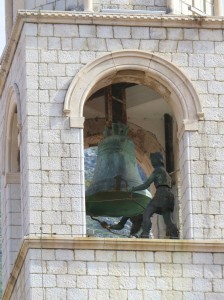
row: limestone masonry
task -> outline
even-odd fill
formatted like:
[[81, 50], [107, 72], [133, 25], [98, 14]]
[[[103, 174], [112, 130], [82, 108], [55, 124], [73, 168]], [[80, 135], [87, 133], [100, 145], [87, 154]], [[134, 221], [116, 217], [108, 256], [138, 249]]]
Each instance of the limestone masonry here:
[[[224, 64], [224, 30], [221, 1], [201, 1], [196, 8], [191, 1], [128, 1], [31, 1], [6, 2], [7, 18], [6, 22], [7, 44], [1, 61], [0, 82], [1, 195], [3, 299], [62, 300], [102, 299], [205, 300], [224, 300]], [[107, 86], [120, 83], [130, 83], [126, 90], [128, 123], [130, 127], [130, 136], [135, 143], [137, 160], [147, 177], [152, 170], [147, 157], [151, 151], [167, 152], [163, 123], [165, 114], [169, 114], [173, 119], [172, 138], [174, 162], [173, 178], [175, 197], [175, 211], [173, 217], [180, 230], [180, 240], [169, 240], [162, 218], [154, 219], [153, 239], [110, 238], [88, 237], [85, 208], [85, 169], [84, 165], [85, 149], [95, 146], [102, 138], [105, 119], [101, 90]]]

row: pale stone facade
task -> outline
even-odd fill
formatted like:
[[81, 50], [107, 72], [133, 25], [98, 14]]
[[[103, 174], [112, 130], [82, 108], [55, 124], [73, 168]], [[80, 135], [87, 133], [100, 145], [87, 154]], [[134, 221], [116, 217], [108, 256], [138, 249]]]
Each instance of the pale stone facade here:
[[[1, 63], [0, 84], [0, 139], [2, 152], [1, 165], [2, 177], [1, 184], [2, 215], [4, 299], [105, 299], [201, 299], [206, 300], [223, 298], [224, 258], [223, 248], [224, 226], [224, 170], [224, 100], [223, 18], [197, 18], [182, 16], [96, 13], [23, 11], [18, 14], [11, 37]], [[178, 213], [176, 217], [180, 228], [181, 241], [126, 239], [93, 239], [86, 237], [84, 158], [84, 118], [91, 119], [85, 109], [89, 109], [87, 99], [93, 94], [107, 85], [120, 82], [127, 82], [150, 88], [158, 94], [167, 112], [171, 111], [174, 121], [175, 187], [178, 191], [177, 196]], [[135, 120], [137, 125], [154, 134], [159, 147], [164, 150], [164, 140], [159, 117], [153, 121], [141, 112], [142, 120]], [[54, 5], [44, 1], [27, 1], [31, 6], [20, 6], [29, 9], [57, 9], [46, 5]], [[153, 9], [167, 9], [167, 1], [152, 1]], [[67, 5], [74, 5], [74, 1], [57, 1], [53, 4], [61, 5], [60, 10], [68, 9]], [[130, 109], [130, 120], [134, 120]]]
[[[46, 299], [109, 299], [149, 299], [153, 300], [168, 299], [206, 299], [211, 300], [223, 298], [223, 262], [224, 258], [223, 253], [202, 253], [159, 251], [154, 252], [150, 251], [117, 251], [111, 250], [107, 251], [97, 250], [31, 250], [29, 263], [30, 277], [29, 287], [31, 299], [39, 300]], [[25, 299], [26, 291], [19, 279], [18, 284], [21, 288], [16, 288], [14, 293], [12, 299]], [[21, 277], [25, 275], [22, 272]]]

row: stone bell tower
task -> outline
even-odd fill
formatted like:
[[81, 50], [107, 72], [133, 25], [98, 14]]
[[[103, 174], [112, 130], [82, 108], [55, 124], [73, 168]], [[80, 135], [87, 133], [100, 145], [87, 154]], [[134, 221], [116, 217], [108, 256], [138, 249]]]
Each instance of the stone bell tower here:
[[[50, 0], [5, 0], [7, 44], [1, 60], [0, 87], [1, 203], [2, 238], [3, 299], [47, 300], [52, 299], [154, 299], [223, 299], [224, 237], [224, 208], [223, 204], [224, 180], [223, 155], [224, 143], [223, 120], [224, 110], [223, 92], [224, 68], [222, 1], [194, 1], [136, 0], [132, 1]], [[117, 84], [126, 85], [127, 120], [130, 131], [130, 138], [134, 141], [138, 163], [148, 177], [152, 169], [147, 156], [155, 150], [174, 157], [172, 175], [176, 198], [176, 210], [173, 215], [180, 229], [180, 240], [169, 240], [165, 234], [153, 239], [141, 239], [88, 236], [86, 232], [85, 178], [84, 155], [85, 149], [97, 144], [102, 139], [105, 122], [104, 89]], [[164, 125], [164, 115], [169, 115], [169, 128]], [[167, 128], [171, 131], [168, 146], [166, 136]], [[155, 223], [159, 232], [161, 223]]]

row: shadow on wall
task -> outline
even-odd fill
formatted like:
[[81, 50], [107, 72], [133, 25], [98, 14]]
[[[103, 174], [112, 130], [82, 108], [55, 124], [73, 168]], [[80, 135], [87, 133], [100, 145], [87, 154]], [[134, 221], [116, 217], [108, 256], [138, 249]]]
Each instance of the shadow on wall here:
[[[2, 296], [2, 249], [0, 246], [0, 299]], [[0, 227], [0, 240], [2, 240], [2, 235], [1, 224]], [[1, 205], [0, 207], [0, 225], [1, 223]], [[0, 191], [0, 203], [1, 201], [1, 189]], [[1, 186], [1, 181], [0, 184]], [[2, 246], [2, 243], [1, 244]]]

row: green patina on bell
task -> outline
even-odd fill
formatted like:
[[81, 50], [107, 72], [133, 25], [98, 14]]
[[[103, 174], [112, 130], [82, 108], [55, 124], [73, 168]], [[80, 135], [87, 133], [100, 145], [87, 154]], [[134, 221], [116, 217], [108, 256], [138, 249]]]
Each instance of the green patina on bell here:
[[106, 128], [104, 132], [104, 139], [98, 144], [98, 154], [96, 166], [92, 182], [86, 192], [86, 207], [87, 215], [94, 216], [102, 216], [119, 217], [123, 216], [130, 217], [142, 214], [149, 201], [151, 200], [151, 194], [147, 190], [135, 192], [130, 196], [129, 188], [143, 183], [138, 170], [135, 155], [135, 148], [133, 142], [127, 137], [128, 129], [127, 125], [119, 123], [114, 123], [111, 128]]

